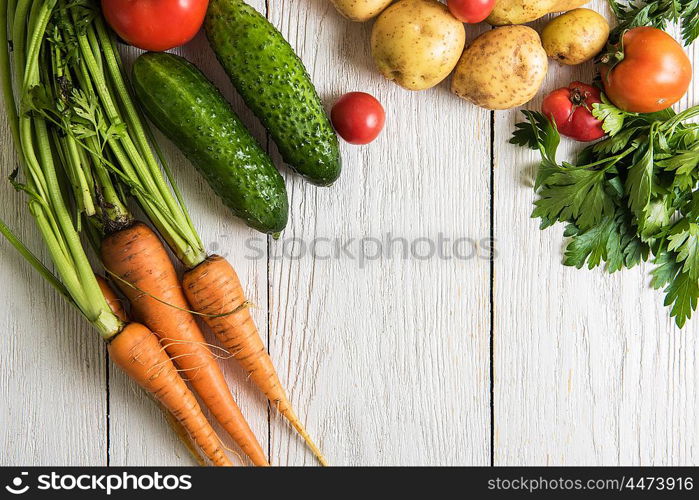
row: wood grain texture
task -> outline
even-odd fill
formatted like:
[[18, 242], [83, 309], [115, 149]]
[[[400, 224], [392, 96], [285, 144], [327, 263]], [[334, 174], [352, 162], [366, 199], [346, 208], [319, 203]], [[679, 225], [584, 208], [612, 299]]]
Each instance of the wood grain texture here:
[[[600, 270], [579, 270], [561, 265], [564, 241], [562, 224], [539, 232], [538, 221], [529, 218], [535, 196], [532, 189], [533, 166], [539, 155], [507, 144], [515, 124], [523, 116], [515, 110], [495, 114], [495, 233], [498, 251], [494, 280], [495, 310], [494, 347], [495, 371], [495, 464], [502, 465], [696, 465], [699, 461], [699, 400], [697, 389], [699, 374], [695, 360], [699, 352], [699, 322], [690, 322], [683, 332], [677, 329], [662, 304], [664, 295], [649, 288], [651, 265], [610, 275]], [[592, 73], [589, 63], [572, 69], [552, 65], [541, 95], [576, 79], [589, 80]], [[698, 102], [695, 89], [681, 103], [682, 108]], [[566, 140], [558, 156], [562, 159], [576, 147]], [[598, 12], [607, 12], [604, 1], [590, 3]], [[695, 68], [699, 63], [696, 47], [690, 51]], [[540, 107], [541, 96], [527, 106], [530, 110]]]
[[[316, 256], [271, 261], [270, 349], [295, 406], [333, 465], [370, 465], [487, 464], [489, 460], [489, 302], [489, 262], [485, 259], [400, 259], [396, 249], [393, 257], [361, 263], [347, 256], [325, 260], [326, 242]], [[285, 244], [298, 254], [317, 237], [350, 242], [356, 255], [361, 237], [381, 238], [387, 233], [413, 241], [422, 238], [436, 239], [439, 232], [450, 238], [466, 237], [477, 240], [488, 237], [490, 113], [465, 104], [450, 94], [447, 83], [423, 93], [411, 93], [386, 82], [374, 69], [369, 48], [370, 24], [356, 24], [342, 18], [327, 0], [283, 0], [270, 3], [270, 21], [280, 29], [305, 62], [324, 102], [329, 107], [339, 95], [356, 89], [374, 94], [385, 106], [388, 116], [386, 129], [378, 141], [363, 149], [343, 144], [344, 173], [332, 188], [315, 188], [294, 175], [287, 175], [291, 209], [290, 223], [281, 240], [272, 244], [271, 253], [279, 255]], [[314, 464], [312, 456], [277, 417], [271, 431], [272, 457], [280, 464]], [[373, 253], [374, 243], [367, 243], [368, 253]]]
[[[303, 59], [327, 108], [344, 92], [359, 90], [375, 94], [387, 108], [387, 127], [377, 142], [364, 148], [342, 144], [344, 173], [330, 189], [311, 186], [282, 165], [277, 150], [233, 90], [202, 35], [178, 51], [200, 67], [223, 92], [263, 145], [267, 145], [288, 184], [291, 222], [279, 241], [269, 240], [236, 221], [174, 146], [158, 135], [208, 250], [226, 256], [234, 265], [255, 307], [254, 316], [300, 417], [333, 465], [488, 465], [492, 454], [496, 465], [590, 464], [699, 465], [699, 340], [699, 317], [680, 332], [668, 317], [661, 294], [648, 288], [650, 266], [611, 275], [562, 267], [562, 226], [542, 231], [529, 216], [535, 196], [530, 186], [537, 155], [507, 144], [519, 112], [489, 113], [451, 96], [447, 82], [427, 92], [411, 93], [386, 82], [375, 70], [368, 45], [372, 23], [358, 24], [343, 19], [327, 0], [255, 0], [250, 2], [279, 28]], [[100, 338], [27, 266], [5, 241], [0, 240], [0, 353], [0, 465], [188, 465], [194, 463], [172, 433], [154, 403], [108, 361]], [[315, 465], [315, 460], [291, 429], [269, 407], [232, 360], [220, 360], [236, 398], [274, 465]], [[0, 182], [0, 202], [3, 217], [42, 258], [47, 256], [25, 209], [25, 198]], [[470, 259], [448, 258], [402, 258], [403, 238], [420, 253], [441, 234], [452, 242], [461, 237], [477, 243], [477, 253]], [[562, 86], [575, 78], [589, 79], [591, 65], [566, 69], [552, 64], [543, 92]], [[358, 259], [361, 238], [388, 238], [394, 239], [391, 258], [384, 240], [382, 258]], [[15, 163], [5, 119], [0, 120], [0, 157], [6, 175]], [[490, 339], [493, 333], [494, 445], [491, 451]], [[492, 214], [496, 241], [494, 276], [487, 256]], [[699, 102], [696, 84], [681, 106]], [[336, 241], [351, 252], [334, 258]], [[468, 28], [469, 41], [488, 27]], [[366, 240], [366, 252], [375, 256], [376, 241]], [[695, 66], [699, 65], [699, 48], [689, 50]], [[607, 11], [603, 0], [589, 4], [600, 12]], [[123, 48], [129, 61], [138, 51]], [[573, 148], [568, 142], [561, 150], [561, 157]], [[461, 251], [471, 250], [470, 241], [463, 241]], [[315, 258], [308, 247], [318, 241]], [[540, 97], [526, 107], [537, 109]]]
[[[235, 219], [185, 157], [161, 134], [157, 133], [159, 143], [163, 146], [166, 157], [171, 160], [171, 167], [192, 215], [194, 223], [208, 251], [226, 257], [234, 266], [248, 295], [248, 300], [254, 303], [253, 316], [261, 331], [266, 337], [267, 314], [267, 275], [266, 238]], [[111, 364], [110, 369], [110, 456], [112, 465], [194, 465], [193, 461], [182, 444], [175, 438], [158, 408], [136, 385]], [[235, 398], [263, 448], [267, 450], [268, 424], [268, 409], [266, 399], [255, 390], [242, 371], [226, 352], [217, 347], [214, 351], [222, 356], [220, 362]], [[204, 36], [201, 32], [192, 42], [175, 51], [195, 64], [215, 83], [262, 144], [266, 144], [266, 134], [261, 126], [246, 109], [217, 61]], [[219, 435], [234, 453], [241, 455], [240, 451], [219, 425], [214, 425]], [[131, 48], [123, 51], [128, 64], [141, 52]], [[256, 259], [245, 259], [245, 255], [259, 254], [246, 249], [250, 246], [263, 249], [263, 254]], [[211, 345], [219, 346], [214, 335], [201, 323]], [[264, 1], [248, 2], [260, 10], [264, 10]]]
[[[0, 465], [30, 464], [35, 465], [105, 465], [107, 460], [106, 425], [105, 348], [97, 332], [73, 309], [31, 268], [5, 239], [0, 237], [0, 348], [2, 355], [0, 366]], [[6, 179], [17, 165], [11, 135], [4, 112], [0, 122], [0, 200], [3, 219], [32, 251], [47, 262], [48, 254], [28, 211], [25, 194], [16, 192]]]

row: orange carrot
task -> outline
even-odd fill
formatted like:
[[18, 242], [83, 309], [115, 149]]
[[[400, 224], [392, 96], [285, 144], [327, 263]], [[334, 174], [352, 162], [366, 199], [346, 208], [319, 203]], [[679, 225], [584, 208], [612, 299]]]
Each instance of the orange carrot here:
[[[192, 439], [187, 430], [177, 418], [160, 403], [158, 401], [158, 405], [163, 412], [167, 422], [198, 464], [202, 466], [206, 465], [204, 460]], [[113, 289], [107, 280], [97, 274], [96, 278], [99, 286], [112, 312], [123, 322], [128, 322], [128, 316], [121, 300], [117, 296]]]
[[154, 396], [185, 428], [189, 434], [213, 464], [219, 466], [228, 466], [232, 465], [225, 453], [217, 435], [205, 417], [193, 394], [179, 375], [168, 355], [163, 350], [157, 337], [146, 327], [137, 323], [130, 323], [109, 343], [108, 348], [111, 359], [142, 387]]
[[211, 412], [255, 465], [265, 466], [269, 465], [262, 449], [234, 400], [222, 373], [211, 352], [206, 345], [204, 337], [192, 314], [187, 311], [189, 307], [171, 260], [158, 236], [147, 225], [137, 223], [102, 240], [101, 254], [103, 262], [108, 271], [119, 277], [118, 284], [131, 303], [134, 314], [159, 336], [167, 352]]
[[234, 269], [223, 257], [212, 255], [196, 267], [186, 272], [182, 282], [189, 303], [193, 309], [204, 315], [204, 319], [226, 348], [241, 364], [250, 375], [251, 379], [277, 409], [301, 435], [322, 465], [327, 465], [323, 455], [313, 442], [293, 410], [270, 358], [261, 339], [248, 307], [240, 281]]
[[97, 282], [112, 312], [123, 322], [128, 322], [128, 316], [121, 300], [119, 299], [109, 283], [103, 276], [96, 275]]
[[192, 457], [196, 461], [199, 466], [207, 466], [206, 461], [193, 441], [187, 430], [178, 419], [161, 404], [159, 405], [169, 426], [175, 433], [179, 439], [185, 446]]

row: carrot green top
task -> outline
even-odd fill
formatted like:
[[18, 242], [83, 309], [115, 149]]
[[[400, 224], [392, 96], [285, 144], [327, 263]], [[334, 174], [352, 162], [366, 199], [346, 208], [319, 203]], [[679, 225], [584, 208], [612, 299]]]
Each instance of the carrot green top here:
[[15, 78], [16, 88], [25, 99], [39, 87], [40, 78], [39, 57], [42, 42], [52, 13], [56, 5], [56, 0], [37, 1], [21, 0], [15, 5], [8, 6], [8, 0], [0, 0], [0, 65], [4, 102], [18, 156], [26, 178], [25, 184], [21, 184], [12, 177], [14, 185], [28, 194], [30, 211], [35, 220], [48, 249], [59, 277], [54, 276], [11, 232], [4, 223], [0, 223], [0, 231], [40, 273], [78, 308], [81, 312], [100, 332], [104, 338], [111, 338], [121, 331], [123, 324], [111, 311], [101, 292], [93, 271], [83, 249], [78, 232], [71, 217], [59, 180], [55, 155], [52, 145], [52, 136], [44, 119], [24, 109], [19, 114], [15, 106], [7, 37], [8, 11], [14, 13], [12, 28], [14, 46]]
[[[119, 332], [122, 324], [111, 312], [100, 290], [80, 240], [81, 219], [84, 214], [103, 235], [130, 224], [132, 218], [124, 202], [128, 194], [134, 197], [181, 261], [188, 267], [194, 267], [205, 259], [205, 251], [160, 151], [150, 149], [152, 136], [132, 100], [114, 38], [105, 26], [95, 0], [0, 0], [0, 67], [5, 107], [24, 176], [23, 184], [12, 175], [13, 185], [29, 194], [29, 207], [48, 249], [56, 271], [56, 277], [29, 252], [4, 224], [0, 223], [0, 230], [31, 264], [64, 295], [108, 338]], [[8, 32], [12, 35], [13, 67], [8, 52]], [[72, 193], [73, 203], [65, 196]]]

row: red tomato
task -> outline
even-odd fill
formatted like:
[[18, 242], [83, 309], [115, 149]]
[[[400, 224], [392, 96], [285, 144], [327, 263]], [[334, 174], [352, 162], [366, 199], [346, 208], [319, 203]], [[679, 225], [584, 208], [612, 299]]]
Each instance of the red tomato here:
[[333, 125], [340, 136], [349, 143], [360, 145], [367, 144], [376, 139], [382, 130], [385, 122], [385, 111], [379, 101], [369, 94], [361, 92], [351, 92], [341, 97], [334, 105], [331, 112], [331, 118]]
[[163, 51], [182, 45], [191, 40], [201, 28], [208, 5], [208, 0], [102, 0], [101, 4], [104, 15], [108, 23], [117, 34], [128, 43], [144, 50]]
[[605, 64], [601, 66], [602, 81], [605, 89], [605, 93], [616, 106], [626, 111], [644, 113], [659, 111], [669, 107], [681, 99], [687, 91], [692, 78], [692, 67], [689, 59], [680, 45], [669, 35], [663, 31], [652, 27], [639, 27], [628, 30], [623, 37], [623, 59], [616, 64]]
[[592, 115], [593, 104], [601, 102], [599, 89], [595, 87], [578, 82], [572, 82], [568, 87], [555, 90], [545, 97], [542, 104], [542, 112], [550, 119], [555, 122], [559, 132], [564, 135], [579, 141], [587, 142], [599, 139], [605, 135], [602, 126], [602, 122]]
[[493, 10], [496, 0], [448, 0], [447, 5], [453, 16], [465, 23], [478, 23], [486, 19]]

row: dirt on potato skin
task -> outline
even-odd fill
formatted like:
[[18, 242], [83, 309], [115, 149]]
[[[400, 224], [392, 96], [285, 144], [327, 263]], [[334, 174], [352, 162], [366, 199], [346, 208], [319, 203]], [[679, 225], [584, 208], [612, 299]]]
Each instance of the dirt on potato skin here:
[[564, 65], [577, 65], [592, 59], [605, 48], [610, 30], [609, 25], [605, 18], [596, 12], [589, 9], [579, 8], [561, 15], [550, 21], [544, 28], [541, 35], [542, 44], [549, 57]]
[[486, 32], [474, 40], [472, 44], [465, 50], [455, 70], [451, 88], [455, 94], [481, 107], [494, 110], [509, 109], [526, 103], [535, 96], [544, 80], [548, 67], [548, 59], [536, 31], [526, 26], [506, 26]]
[[400, 0], [386, 9], [375, 22], [372, 30], [371, 41], [372, 55], [376, 65], [383, 76], [404, 88], [415, 91], [431, 88], [447, 78], [457, 63], [465, 45], [466, 39], [464, 25], [451, 15], [446, 5], [435, 0]]

